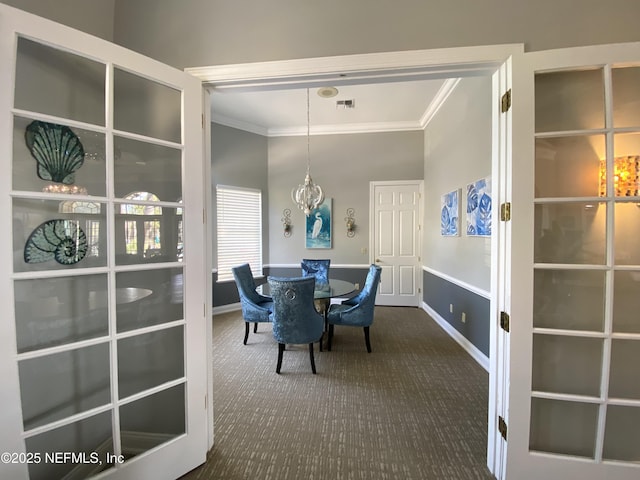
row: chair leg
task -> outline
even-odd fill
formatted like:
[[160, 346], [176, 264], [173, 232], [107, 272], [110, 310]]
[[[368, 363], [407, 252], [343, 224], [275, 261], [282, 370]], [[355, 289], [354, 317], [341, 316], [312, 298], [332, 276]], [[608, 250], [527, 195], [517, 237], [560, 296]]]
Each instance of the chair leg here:
[[323, 350], [323, 346], [324, 334], [323, 332], [320, 338], [318, 344], [319, 342], [319, 351], [322, 352]]
[[330, 324], [328, 328], [328, 334], [327, 347], [327, 351], [331, 351], [332, 345], [332, 340], [333, 336], [334, 326], [333, 324]]
[[314, 358], [314, 353], [313, 342], [312, 342], [310, 343], [309, 344], [309, 349], [310, 359], [312, 371], [313, 374], [316, 374], [316, 370]]
[[369, 326], [363, 327], [364, 329], [365, 341], [368, 353], [371, 353], [370, 337], [369, 332]]
[[243, 344], [246, 345], [247, 343], [249, 332], [249, 322], [245, 322], [245, 332]]
[[254, 333], [257, 333], [258, 325], [258, 324], [256, 321], [254, 324]]
[[276, 373], [280, 374], [281, 367], [282, 363], [283, 353], [285, 349], [285, 344], [279, 343], [278, 346], [278, 358], [277, 362]]

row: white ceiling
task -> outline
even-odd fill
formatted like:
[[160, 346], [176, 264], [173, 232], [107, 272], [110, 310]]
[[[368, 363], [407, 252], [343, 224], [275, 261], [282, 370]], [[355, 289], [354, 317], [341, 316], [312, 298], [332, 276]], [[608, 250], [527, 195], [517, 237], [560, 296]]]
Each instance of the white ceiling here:
[[[423, 129], [442, 99], [439, 95], [451, 80], [433, 80], [426, 80], [337, 86], [339, 92], [334, 98], [322, 98], [317, 94], [318, 88], [310, 88], [309, 93], [310, 106], [309, 111], [311, 134], [352, 133]], [[307, 135], [307, 101], [305, 88], [282, 90], [240, 91], [232, 89], [215, 89], [211, 90], [211, 118], [213, 122], [267, 136]], [[337, 100], [354, 100], [355, 109], [336, 108]]]

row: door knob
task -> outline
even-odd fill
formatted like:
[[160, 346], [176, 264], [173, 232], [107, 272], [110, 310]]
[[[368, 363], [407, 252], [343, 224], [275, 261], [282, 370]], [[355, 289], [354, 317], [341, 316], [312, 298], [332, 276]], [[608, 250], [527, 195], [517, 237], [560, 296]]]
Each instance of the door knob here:
[[381, 260], [377, 258], [376, 257], [375, 262], [379, 263], [380, 261]]

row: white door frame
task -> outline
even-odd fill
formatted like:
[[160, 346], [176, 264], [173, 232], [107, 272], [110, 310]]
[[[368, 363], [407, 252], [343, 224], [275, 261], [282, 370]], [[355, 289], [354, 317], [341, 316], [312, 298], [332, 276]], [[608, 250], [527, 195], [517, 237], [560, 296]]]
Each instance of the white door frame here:
[[[443, 79], [496, 74], [503, 64], [513, 58], [520, 59], [524, 53], [524, 44], [506, 44], [501, 45], [390, 52], [251, 63], [189, 68], [184, 70], [201, 79], [205, 87], [220, 89], [257, 89], [272, 86], [283, 86], [304, 88], [318, 87], [328, 84], [370, 83], [435, 78]], [[498, 333], [494, 325], [498, 317], [491, 319], [490, 350], [496, 359], [490, 365], [488, 446], [487, 451], [487, 464], [492, 472], [496, 471], [496, 465], [501, 465], [505, 454], [505, 448], [496, 453], [496, 430], [497, 409], [508, 407], [499, 398], [508, 399], [503, 395], [509, 384], [508, 374], [498, 376], [499, 371], [504, 373], [501, 363], [505, 358], [497, 358]], [[498, 258], [505, 258], [504, 245], [498, 246], [498, 238], [494, 235], [492, 242], [492, 253], [494, 257], [491, 278], [491, 312], [494, 317], [499, 312], [498, 285], [511, 284], [511, 279], [501, 277], [506, 271], [497, 267]], [[504, 160], [499, 150], [505, 147], [510, 161], [511, 140], [498, 137], [505, 132], [493, 128], [493, 156], [492, 177], [499, 178], [498, 163]], [[492, 97], [493, 104], [497, 105], [502, 93], [499, 89], [504, 82], [494, 81]], [[509, 348], [508, 339], [503, 339], [500, 348]], [[502, 200], [507, 192], [495, 192]], [[503, 297], [511, 297], [507, 290]], [[504, 73], [508, 77], [512, 75], [509, 71]]]

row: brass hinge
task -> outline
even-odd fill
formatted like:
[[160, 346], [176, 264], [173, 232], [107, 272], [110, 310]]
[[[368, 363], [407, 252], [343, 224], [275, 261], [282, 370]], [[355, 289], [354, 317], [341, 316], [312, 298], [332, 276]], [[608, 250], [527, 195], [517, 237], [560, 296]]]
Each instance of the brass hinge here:
[[509, 202], [505, 202], [500, 205], [500, 220], [503, 221], [510, 221], [511, 219], [511, 203]]
[[421, 288], [418, 288], [418, 293], [421, 293], [422, 292]]
[[498, 424], [498, 428], [499, 432], [505, 441], [507, 440], [507, 425], [503, 417], [499, 416]]
[[506, 112], [510, 109], [511, 105], [511, 89], [510, 89], [502, 95], [501, 100], [501, 113], [505, 113]]
[[500, 313], [500, 327], [507, 332], [511, 331], [510, 330], [510, 316], [506, 312], [502, 311]]

